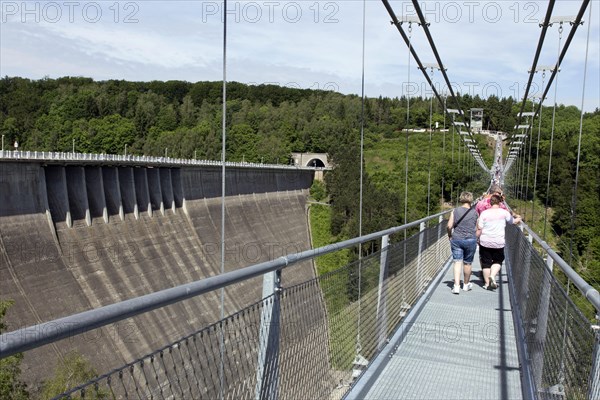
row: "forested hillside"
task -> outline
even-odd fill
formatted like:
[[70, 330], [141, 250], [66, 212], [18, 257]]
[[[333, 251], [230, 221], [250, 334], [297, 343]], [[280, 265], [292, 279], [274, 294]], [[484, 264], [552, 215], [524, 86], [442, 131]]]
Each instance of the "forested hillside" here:
[[[510, 180], [515, 198], [531, 203], [534, 190], [533, 184], [536, 180], [536, 200], [540, 203], [537, 213], [545, 213], [542, 207], [546, 206], [552, 211], [547, 230], [552, 230], [558, 239], [556, 244], [558, 251], [566, 261], [571, 263], [587, 281], [600, 288], [600, 109], [584, 115], [580, 137], [580, 126], [581, 112], [574, 106], [558, 106], [553, 128], [553, 107], [543, 107], [541, 130], [535, 124], [531, 137], [531, 159], [528, 155], [520, 161], [520, 173], [514, 170]], [[573, 196], [577, 177], [576, 197]], [[539, 142], [537, 147], [538, 132], [541, 132]], [[539, 153], [537, 164], [534, 156]], [[575, 202], [576, 208], [572, 209]]]
[[[14, 77], [0, 79], [0, 126], [7, 150], [18, 140], [20, 150], [54, 150], [122, 154], [138, 154], [219, 160], [221, 147], [222, 82], [131, 82], [114, 80], [97, 82], [87, 78], [44, 79], [35, 81]], [[361, 118], [361, 98], [355, 95], [343, 95], [335, 92], [288, 88], [271, 85], [253, 86], [232, 82], [227, 85], [227, 160], [289, 164], [291, 152], [327, 152], [338, 167], [327, 176], [327, 188], [333, 211], [331, 219], [332, 232], [342, 238], [358, 234], [358, 214], [359, 151]], [[553, 209], [551, 227], [561, 237], [560, 248], [564, 252], [573, 238], [575, 262], [588, 279], [600, 282], [600, 112], [588, 113], [584, 117], [576, 211], [570, 211], [576, 170], [580, 112], [575, 106], [558, 106], [553, 130], [551, 106], [543, 108], [537, 173], [536, 198]], [[404, 219], [406, 136], [407, 98], [366, 98], [364, 113], [365, 153], [365, 181], [363, 233], [402, 223]], [[489, 185], [489, 177], [467, 156], [455, 133], [438, 129], [431, 134], [411, 132], [408, 138], [408, 156], [409, 162], [407, 220], [411, 221], [437, 211], [443, 203], [454, 202], [459, 191], [466, 189], [479, 193]], [[464, 110], [474, 107], [484, 108], [483, 128], [512, 132], [520, 106], [513, 98], [483, 98], [463, 95], [459, 99]], [[450, 120], [444, 121], [441, 103], [422, 98], [410, 98], [409, 128], [421, 128], [450, 126]], [[514, 196], [526, 202], [532, 200], [535, 158], [524, 160], [531, 167], [512, 182]], [[485, 136], [477, 136], [478, 145], [487, 165], [491, 164], [493, 146]], [[530, 154], [538, 155], [537, 128], [534, 124]], [[547, 182], [551, 131], [554, 135], [549, 186]]]
[[[198, 158], [219, 159], [221, 134], [222, 86], [220, 82], [203, 82], [193, 83], [178, 81], [158, 82], [94, 81], [88, 78], [64, 78], [33, 81], [20, 78], [6, 77], [0, 80], [0, 126], [8, 145], [19, 139], [21, 150], [40, 150], [71, 151], [74, 139], [76, 152], [123, 153], [126, 144], [131, 154], [163, 155], [165, 147], [173, 157], [193, 157], [195, 150]], [[325, 151], [342, 136], [358, 126], [361, 106], [359, 97], [342, 95], [334, 92], [287, 88], [271, 85], [251, 86], [232, 82], [227, 85], [228, 159], [252, 161], [286, 162], [290, 151]], [[383, 138], [392, 137], [406, 125], [406, 99], [380, 98], [367, 100], [365, 114], [369, 132]], [[461, 101], [465, 108], [486, 105], [486, 125], [492, 129], [507, 130], [514, 124], [512, 99], [482, 101], [465, 96]], [[427, 127], [429, 123], [429, 99], [411, 98], [411, 127]], [[444, 120], [440, 105], [434, 102], [432, 122], [442, 125]]]

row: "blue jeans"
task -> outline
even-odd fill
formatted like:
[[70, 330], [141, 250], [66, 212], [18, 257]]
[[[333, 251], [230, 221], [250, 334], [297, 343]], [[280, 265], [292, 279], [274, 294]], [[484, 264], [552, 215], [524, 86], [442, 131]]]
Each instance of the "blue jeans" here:
[[454, 262], [455, 261], [463, 261], [467, 264], [471, 264], [473, 261], [477, 246], [477, 238], [472, 239], [456, 240], [454, 239], [450, 240], [451, 249]]

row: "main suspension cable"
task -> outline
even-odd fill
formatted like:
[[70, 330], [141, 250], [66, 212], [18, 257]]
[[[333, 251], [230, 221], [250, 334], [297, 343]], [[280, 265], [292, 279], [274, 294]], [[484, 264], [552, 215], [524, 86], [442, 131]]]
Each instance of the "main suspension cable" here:
[[[449, 91], [459, 111], [459, 115], [463, 116], [463, 121], [469, 129], [470, 132], [470, 126], [463, 111], [458, 98], [453, 91], [451, 83], [447, 75], [440, 56], [438, 52], [428, 27], [429, 25], [426, 21], [423, 13], [417, 0], [413, 0], [412, 2], [418, 17], [420, 21], [427, 39], [429, 43], [433, 53], [436, 59], [438, 66], [441, 71]], [[433, 84], [431, 80], [428, 81], [433, 88]], [[439, 96], [436, 92], [437, 97], [440, 102]]]
[[[542, 94], [542, 98], [546, 98], [555, 77], [566, 54], [572, 40], [578, 28], [582, 23], [582, 18], [588, 5], [591, 0], [583, 0], [582, 4], [576, 17], [574, 21], [570, 22], [572, 27], [566, 39], [563, 47], [559, 57], [550, 77], [547, 85], [544, 90]], [[541, 104], [536, 110], [534, 117], [540, 112]], [[550, 22], [549, 26], [553, 24]]]
[[[413, 0], [412, 2], [416, 12], [432, 51], [436, 59], [438, 67], [440, 70], [450, 93], [456, 105], [460, 115], [462, 116], [469, 136], [475, 144], [474, 136], [470, 126], [470, 122], [466, 117], [466, 115], [462, 109], [459, 99], [455, 94], [447, 74], [436, 46], [429, 29], [429, 25], [426, 21], [420, 6], [418, 0]], [[483, 163], [478, 147], [475, 151], [479, 157], [476, 157], [472, 150], [469, 151], [479, 163], [482, 168], [487, 171], [489, 169]], [[429, 83], [432, 87], [437, 98], [441, 103], [441, 98], [435, 89], [431, 80], [428, 79]]]
[[[572, 40], [578, 28], [578, 26], [582, 24], [582, 18], [589, 3], [589, 0], [583, 0], [578, 13], [574, 20], [570, 22], [572, 27], [566, 40], [561, 53], [558, 58], [556, 65], [553, 69], [546, 87], [542, 86], [543, 90], [541, 98], [546, 99], [554, 79], [566, 54]], [[547, 18], [544, 23], [539, 25], [545, 30], [554, 23]], [[533, 118], [535, 118], [538, 113], [541, 113], [541, 106], [542, 102], [541, 101], [534, 113]], [[539, 68], [530, 70], [530, 75], [534, 70], [537, 72]], [[513, 143], [512, 137], [509, 142], [509, 146]], [[521, 117], [522, 113], [519, 113], [518, 117]], [[525, 95], [524, 99], [526, 99]]]
[[529, 79], [527, 84], [525, 88], [525, 93], [523, 97], [523, 100], [520, 111], [518, 115], [517, 126], [520, 124], [520, 119], [522, 115], [531, 85], [537, 68], [537, 64], [543, 45], [547, 31], [550, 21], [555, 1], [556, 0], [549, 0], [544, 21], [540, 26], [542, 28], [539, 39], [538, 38], [538, 43], [532, 66], [529, 72]]
[[[392, 24], [396, 26], [403, 39], [409, 48], [409, 54], [412, 54], [418, 66], [422, 71], [424, 76], [431, 88], [438, 101], [442, 102], [441, 98], [429, 76], [426, 72], [424, 66], [413, 47], [409, 45], [409, 40], [391, 6], [388, 0], [381, 0], [392, 20]], [[463, 118], [465, 127], [467, 127], [467, 132], [472, 138], [469, 122], [466, 118], [465, 113], [463, 112], [458, 99], [455, 95], [448, 78], [444, 71], [445, 80], [454, 101], [458, 107], [458, 112]], [[428, 25], [417, 3], [416, 7], [419, 17], [419, 25], [423, 26], [424, 30], [428, 33], [427, 25]], [[479, 152], [477, 149], [478, 159], [481, 167], [485, 170], [488, 168], [483, 163]], [[439, 68], [443, 71], [444, 69], [438, 54], [434, 46]], [[430, 43], [432, 43], [431, 35], [429, 34]], [[444, 112], [448, 112], [447, 108]]]

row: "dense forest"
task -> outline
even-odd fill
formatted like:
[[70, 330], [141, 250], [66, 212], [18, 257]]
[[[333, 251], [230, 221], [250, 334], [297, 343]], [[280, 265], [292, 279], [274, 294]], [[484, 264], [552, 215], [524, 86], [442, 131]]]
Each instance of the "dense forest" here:
[[[123, 153], [126, 144], [131, 154], [162, 155], [166, 147], [170, 156], [192, 158], [195, 151], [198, 159], [220, 159], [222, 83], [218, 82], [193, 83], [178, 81], [158, 82], [94, 81], [88, 78], [64, 78], [33, 81], [27, 79], [6, 77], [0, 80], [0, 126], [8, 144], [18, 140], [22, 150], [71, 151], [73, 141], [77, 152]], [[333, 142], [359, 124], [361, 104], [358, 96], [346, 96], [333, 92], [288, 88], [271, 85], [251, 86], [232, 82], [227, 84], [228, 159], [254, 161], [287, 162], [290, 151], [327, 151]], [[405, 127], [407, 98], [380, 98], [368, 100], [365, 105], [365, 118], [372, 133], [388, 138]], [[512, 99], [482, 99], [463, 96], [462, 105], [466, 108], [487, 105], [485, 125], [491, 129], [506, 130], [514, 125]], [[410, 127], [427, 127], [429, 122], [429, 99], [411, 98]], [[440, 105], [433, 103], [433, 122], [444, 123]]]
[[[159, 82], [97, 81], [80, 77], [34, 80], [4, 76], [0, 81], [0, 128], [7, 149], [17, 140], [20, 150], [40, 150], [138, 154], [220, 160], [222, 121], [222, 82]], [[364, 175], [363, 234], [425, 216], [456, 200], [459, 191], [467, 189], [479, 194], [489, 183], [489, 175], [476, 165], [454, 131], [440, 129], [451, 126], [439, 102], [426, 98], [379, 98], [367, 98], [364, 105]], [[328, 91], [288, 88], [271, 85], [247, 85], [230, 81], [227, 86], [227, 135], [226, 156], [228, 160], [288, 164], [291, 152], [327, 152], [337, 167], [326, 176], [328, 198], [332, 206], [331, 230], [341, 238], [358, 234], [358, 188], [360, 165], [361, 97]], [[584, 114], [579, 167], [576, 210], [571, 210], [573, 189], [576, 172], [581, 111], [575, 107], [559, 105], [554, 119], [552, 106], [543, 107], [539, 141], [536, 121], [524, 154], [539, 154], [537, 161], [535, 201], [552, 209], [551, 229], [558, 235], [561, 252], [573, 247], [574, 264], [592, 281], [600, 282], [600, 110]], [[483, 127], [487, 129], [512, 133], [521, 104], [512, 98], [482, 98], [463, 95], [458, 98], [464, 111], [475, 107], [484, 109]], [[534, 158], [520, 158], [511, 171], [517, 174], [510, 181], [513, 199], [533, 201]], [[476, 141], [487, 164], [491, 165], [493, 145], [488, 136], [476, 135]], [[434, 128], [437, 121], [439, 129], [430, 132], [409, 132], [404, 128]], [[404, 164], [407, 150], [409, 163], [408, 189], [405, 185]], [[404, 192], [411, 194], [406, 198], [408, 214], [404, 215]], [[552, 163], [548, 168], [552, 145]]]

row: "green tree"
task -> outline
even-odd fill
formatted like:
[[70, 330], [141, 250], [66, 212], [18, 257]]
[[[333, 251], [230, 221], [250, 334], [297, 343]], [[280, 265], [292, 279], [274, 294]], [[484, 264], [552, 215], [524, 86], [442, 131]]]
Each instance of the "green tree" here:
[[183, 126], [189, 127], [193, 126], [196, 122], [196, 110], [194, 104], [190, 95], [188, 95], [183, 98], [183, 101], [179, 108], [180, 119]]
[[256, 150], [258, 157], [264, 158], [264, 160], [271, 163], [286, 164], [289, 162], [291, 150], [289, 145], [283, 136], [277, 134], [277, 132], [271, 133], [273, 134], [262, 135], [257, 143]]
[[0, 133], [2, 134], [6, 148], [10, 149], [15, 140], [19, 139], [18, 129], [17, 122], [16, 118], [12, 117], [7, 117], [3, 122], [0, 127]]
[[[65, 356], [64, 360], [57, 363], [53, 377], [46, 381], [43, 386], [42, 395], [43, 399], [51, 399], [81, 384], [89, 381], [97, 377], [97, 373], [91, 366], [88, 360], [83, 356], [75, 352], [71, 352]], [[86, 398], [97, 399], [107, 399], [109, 394], [99, 389], [91, 388], [86, 393]]]
[[140, 95], [135, 106], [134, 120], [139, 136], [146, 136], [150, 129], [156, 122], [158, 112], [160, 108], [160, 97], [152, 92], [144, 93]]
[[228, 133], [226, 144], [227, 158], [232, 161], [240, 161], [244, 160], [248, 162], [261, 162], [261, 157], [258, 152], [257, 147], [257, 136], [251, 127], [247, 124], [239, 124], [231, 127]]
[[178, 117], [177, 112], [173, 104], [164, 104], [160, 109], [157, 117], [156, 124], [157, 127], [162, 130], [175, 130], [178, 126]]
[[82, 152], [84, 153], [93, 151], [92, 138], [92, 134], [89, 128], [89, 122], [83, 118], [72, 123], [72, 130], [67, 134], [63, 136], [59, 139], [58, 148], [59, 151], [70, 152], [74, 150], [76, 152]]
[[313, 198], [317, 201], [320, 201], [326, 198], [326, 189], [324, 183], [324, 182], [315, 179], [310, 189], [310, 193]]
[[32, 149], [46, 151], [50, 151], [69, 150], [67, 149], [61, 149], [60, 145], [61, 139], [65, 136], [70, 135], [72, 130], [72, 121], [65, 120], [61, 115], [54, 110], [52, 110], [47, 114], [42, 115], [37, 119], [31, 134], [26, 136], [24, 145], [25, 145], [27, 149]]
[[[0, 398], [8, 400], [24, 400], [29, 398], [26, 384], [20, 380], [20, 376], [21, 372], [20, 365], [23, 359], [23, 353], [18, 353], [18, 354], [4, 358], [0, 360]], [[1, 335], [7, 328], [3, 320], [9, 308], [15, 302], [11, 301], [0, 301], [0, 333]]]
[[97, 119], [90, 120], [87, 127], [92, 149], [92, 151], [100, 153], [117, 154], [124, 152], [124, 148], [126, 144], [131, 146], [135, 139], [136, 132], [134, 123], [128, 119], [116, 114]]

